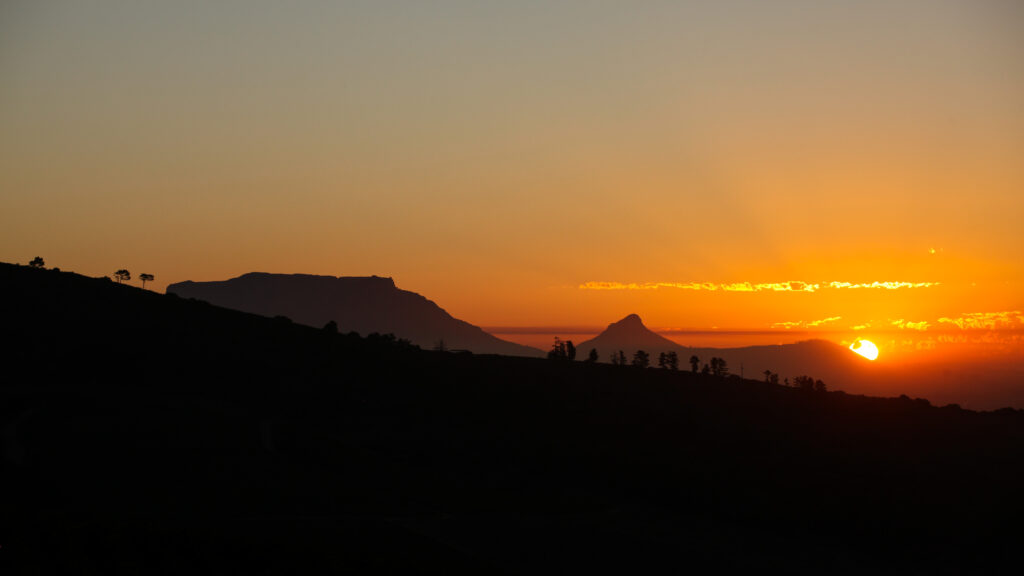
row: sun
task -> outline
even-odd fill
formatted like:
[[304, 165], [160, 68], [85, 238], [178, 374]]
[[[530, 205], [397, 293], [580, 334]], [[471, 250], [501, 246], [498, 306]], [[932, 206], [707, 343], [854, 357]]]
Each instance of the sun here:
[[878, 349], [875, 344], [868, 340], [858, 340], [850, 345], [850, 349], [856, 353], [872, 361], [876, 360], [878, 356]]

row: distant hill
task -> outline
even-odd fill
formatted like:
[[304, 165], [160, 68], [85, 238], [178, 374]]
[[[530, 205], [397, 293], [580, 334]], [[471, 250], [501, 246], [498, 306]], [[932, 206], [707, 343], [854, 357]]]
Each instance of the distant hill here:
[[761, 379], [765, 370], [780, 374], [780, 378], [792, 378], [805, 374], [823, 380], [833, 388], [859, 391], [858, 382], [871, 375], [872, 367], [869, 361], [834, 343], [821, 340], [812, 340], [790, 344], [731, 348], [703, 348], [682, 346], [648, 329], [637, 314], [631, 314], [609, 325], [606, 330], [592, 339], [576, 344], [580, 357], [585, 358], [591, 348], [596, 349], [602, 362], [609, 362], [613, 353], [622, 350], [629, 361], [636, 350], [643, 350], [650, 354], [652, 365], [661, 353], [674, 351], [679, 355], [680, 369], [689, 369], [688, 362], [691, 356], [698, 356], [701, 367], [713, 357], [725, 358], [730, 372], [754, 379]]
[[630, 314], [624, 318], [611, 324], [599, 335], [589, 340], [576, 344], [580, 356], [585, 358], [591, 349], [596, 349], [599, 356], [599, 361], [609, 362], [613, 354], [621, 350], [626, 354], [628, 360], [632, 358], [633, 353], [637, 350], [644, 350], [656, 359], [661, 352], [676, 351], [680, 356], [680, 360], [683, 364], [689, 356], [681, 357], [690, 350], [646, 328], [639, 316], [635, 314]]
[[196, 298], [219, 306], [267, 316], [285, 316], [296, 322], [318, 328], [333, 320], [341, 332], [393, 334], [424, 348], [433, 348], [442, 342], [446, 348], [467, 350], [477, 353], [529, 356], [543, 356], [542, 350], [499, 339], [478, 327], [453, 317], [432, 301], [414, 292], [398, 289], [390, 277], [340, 277], [294, 274], [249, 273], [226, 281], [196, 282], [188, 281], [169, 285], [166, 291], [187, 298]]

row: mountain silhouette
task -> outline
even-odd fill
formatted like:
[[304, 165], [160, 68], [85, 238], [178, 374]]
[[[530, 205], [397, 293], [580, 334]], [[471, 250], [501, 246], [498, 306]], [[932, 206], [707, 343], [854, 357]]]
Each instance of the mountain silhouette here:
[[864, 378], [871, 375], [871, 362], [837, 344], [822, 340], [810, 340], [790, 344], [724, 348], [689, 347], [680, 345], [648, 329], [637, 314], [631, 314], [611, 325], [595, 338], [576, 344], [582, 355], [586, 355], [592, 348], [597, 350], [600, 361], [609, 362], [613, 354], [621, 350], [629, 360], [636, 350], [644, 350], [654, 358], [664, 352], [677, 352], [682, 366], [686, 367], [691, 356], [697, 356], [702, 366], [715, 356], [726, 360], [730, 372], [757, 379], [767, 370], [779, 374], [781, 378], [791, 378], [801, 375], [809, 375], [825, 381], [830, 387], [852, 391], [862, 391]]
[[576, 345], [584, 357], [592, 349], [597, 349], [600, 361], [610, 361], [612, 354], [622, 350], [630, 357], [637, 350], [643, 350], [656, 357], [663, 352], [675, 351], [681, 355], [688, 349], [648, 329], [637, 314], [630, 314], [622, 319], [609, 325], [602, 333], [592, 339], [583, 342]]
[[446, 349], [466, 350], [476, 353], [528, 356], [540, 356], [544, 353], [538, 349], [502, 340], [467, 322], [454, 318], [432, 301], [414, 292], [398, 289], [391, 277], [339, 277], [297, 274], [249, 273], [226, 281], [200, 282], [187, 281], [169, 285], [166, 291], [187, 298], [194, 298], [228, 308], [268, 316], [285, 316], [298, 323], [320, 328], [333, 320], [341, 332], [393, 334], [424, 348], [433, 348], [442, 343]]

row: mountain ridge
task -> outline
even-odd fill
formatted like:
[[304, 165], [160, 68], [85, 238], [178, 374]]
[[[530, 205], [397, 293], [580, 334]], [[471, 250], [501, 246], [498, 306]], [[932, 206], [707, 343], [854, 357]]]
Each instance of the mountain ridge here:
[[731, 372], [758, 378], [767, 370], [786, 378], [808, 375], [823, 379], [831, 386], [843, 389], [856, 387], [858, 379], [865, 377], [871, 370], [870, 361], [851, 353], [838, 344], [818, 339], [812, 339], [790, 344], [764, 345], [730, 348], [693, 347], [683, 346], [647, 328], [638, 314], [630, 314], [620, 320], [612, 323], [599, 335], [575, 345], [584, 358], [591, 348], [597, 350], [599, 361], [608, 362], [613, 354], [621, 350], [625, 353], [628, 361], [637, 350], [644, 350], [654, 360], [662, 353], [674, 352], [679, 356], [680, 366], [687, 366], [691, 356], [696, 356], [701, 366], [714, 357], [724, 358]]
[[391, 277], [373, 276], [334, 276], [303, 274], [279, 274], [263, 272], [250, 272], [228, 280], [199, 282], [189, 281], [170, 284], [165, 291], [184, 297], [201, 299], [220, 306], [267, 316], [285, 316], [298, 323], [318, 327], [334, 321], [341, 332], [374, 333], [391, 333], [424, 348], [443, 346], [449, 349], [462, 349], [474, 352], [524, 356], [542, 356], [541, 350], [500, 339], [472, 324], [454, 317], [433, 301], [418, 293], [400, 289]]

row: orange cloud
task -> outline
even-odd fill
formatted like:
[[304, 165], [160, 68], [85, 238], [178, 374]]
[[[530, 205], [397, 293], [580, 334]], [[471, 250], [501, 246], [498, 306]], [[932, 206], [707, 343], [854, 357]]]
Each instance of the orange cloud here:
[[919, 288], [936, 286], [941, 283], [935, 282], [921, 282], [917, 283], [905, 282], [883, 282], [861, 283], [858, 284], [845, 282], [830, 282], [827, 287], [834, 288], [850, 288], [855, 289], [860, 288], [881, 289], [894, 290], [904, 288]]
[[1020, 311], [1002, 311], [1000, 312], [989, 312], [967, 313], [961, 315], [957, 318], [944, 317], [939, 319], [939, 323], [954, 325], [961, 329], [985, 329], [989, 330], [1008, 329], [1019, 329], [1024, 328], [1024, 314]]
[[937, 286], [939, 282], [883, 282], [861, 283], [840, 282], [814, 283], [798, 281], [771, 283], [757, 283], [745, 282], [733, 283], [691, 282], [687, 283], [663, 282], [630, 283], [610, 282], [587, 282], [579, 285], [578, 289], [589, 290], [655, 290], [661, 288], [672, 288], [684, 290], [696, 290], [738, 292], [760, 292], [764, 291], [783, 292], [815, 292], [822, 289], [880, 289], [893, 290], [907, 288], [919, 288]]
[[905, 329], [923, 331], [927, 330], [931, 324], [926, 321], [913, 322], [902, 319], [898, 319], [890, 322], [890, 324], [899, 328], [900, 329]]
[[841, 320], [841, 316], [836, 316], [818, 320], [808, 321], [786, 322], [777, 322], [772, 324], [772, 328], [778, 328], [789, 329], [797, 327], [816, 327]]

